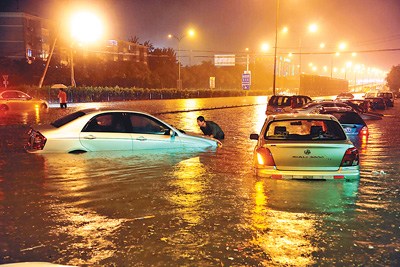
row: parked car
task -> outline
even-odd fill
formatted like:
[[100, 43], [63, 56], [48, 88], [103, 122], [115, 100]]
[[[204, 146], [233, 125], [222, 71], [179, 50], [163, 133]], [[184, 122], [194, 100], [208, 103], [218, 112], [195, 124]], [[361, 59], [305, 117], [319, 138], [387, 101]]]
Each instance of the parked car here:
[[383, 97], [369, 97], [365, 98], [369, 103], [370, 110], [385, 110], [387, 108], [386, 103]]
[[370, 103], [368, 100], [362, 99], [351, 99], [353, 100], [348, 100], [343, 103], [345, 103], [349, 105], [356, 111], [357, 111], [363, 120], [380, 120], [383, 118], [383, 114], [375, 112], [370, 111]]
[[394, 103], [395, 97], [393, 92], [380, 92], [378, 95], [378, 97], [380, 97], [384, 98], [385, 102], [387, 107], [393, 107], [394, 105]]
[[361, 113], [368, 112], [369, 110], [369, 102], [367, 100], [363, 99], [350, 99], [352, 100], [347, 100], [343, 102], [349, 105], [359, 112], [363, 112]]
[[112, 151], [158, 149], [204, 148], [209, 147], [216, 147], [221, 143], [217, 140], [211, 138], [186, 134], [155, 117], [149, 114], [134, 111], [124, 110], [108, 110], [88, 109], [75, 112], [65, 116], [55, 121], [49, 125], [40, 125], [29, 130], [28, 137], [28, 141], [25, 148], [28, 152], [35, 153], [80, 153], [92, 151]]
[[319, 114], [295, 114], [282, 114], [267, 116], [260, 134], [251, 134], [250, 139], [258, 141], [254, 148], [253, 159], [253, 164], [256, 175], [278, 179], [358, 179], [360, 174], [359, 171], [359, 152], [345, 133], [338, 120], [333, 115]]
[[366, 92], [364, 96], [364, 98], [369, 98], [378, 97], [380, 91], [378, 90], [371, 90], [367, 92]]
[[321, 115], [322, 114], [329, 114], [335, 116], [339, 121], [343, 128], [345, 132], [348, 136], [357, 136], [361, 137], [364, 136], [368, 136], [369, 133], [367, 125], [360, 115], [357, 112], [343, 108], [324, 108], [320, 110]]
[[326, 101], [321, 101], [315, 102], [317, 101], [311, 102], [309, 103], [300, 108], [294, 110], [294, 113], [318, 113], [321, 108], [326, 107], [341, 107], [346, 108], [350, 110], [353, 110], [353, 108], [346, 103], [344, 102], [339, 101], [325, 100]]
[[341, 94], [337, 95], [336, 100], [344, 101], [354, 99], [354, 95], [348, 92], [342, 92], [344, 93], [339, 93]]
[[15, 90], [6, 90], [0, 93], [0, 111], [17, 110], [25, 110], [44, 109], [48, 109], [49, 105], [47, 101], [40, 99], [36, 99], [25, 93], [21, 91]]
[[309, 96], [299, 95], [288, 96], [284, 95], [274, 95], [272, 96], [271, 96], [268, 102], [266, 111], [266, 115], [276, 114], [283, 113], [289, 113], [293, 112], [294, 109], [299, 108], [306, 104], [310, 102], [312, 102], [312, 100]]

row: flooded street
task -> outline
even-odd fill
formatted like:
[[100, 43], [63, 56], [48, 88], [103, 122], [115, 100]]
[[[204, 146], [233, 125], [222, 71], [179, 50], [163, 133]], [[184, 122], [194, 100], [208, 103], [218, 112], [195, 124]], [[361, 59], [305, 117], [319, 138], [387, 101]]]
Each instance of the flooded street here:
[[258, 133], [265, 119], [266, 97], [160, 100], [107, 103], [112, 107], [146, 111], [175, 126], [188, 132], [200, 133], [195, 119], [200, 115], [219, 124], [225, 133], [224, 147], [213, 150], [122, 152], [32, 155], [24, 152], [23, 148], [29, 124], [48, 123], [64, 115], [83, 108], [94, 107], [96, 103], [70, 105], [66, 111], [52, 106], [47, 113], [1, 114], [0, 121], [0, 263], [38, 261], [81, 266], [347, 266], [400, 266], [400, 143], [400, 101], [395, 102], [395, 107], [385, 111], [383, 120], [367, 121], [370, 134], [368, 140], [361, 140], [356, 144], [360, 151], [361, 177], [359, 181], [287, 181], [256, 178], [251, 169], [252, 151], [256, 142], [249, 139], [250, 133]]

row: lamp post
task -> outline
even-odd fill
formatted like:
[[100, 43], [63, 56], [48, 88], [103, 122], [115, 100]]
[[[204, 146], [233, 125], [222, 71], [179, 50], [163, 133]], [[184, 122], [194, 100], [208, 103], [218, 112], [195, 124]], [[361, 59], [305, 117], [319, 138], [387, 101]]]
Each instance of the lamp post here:
[[178, 48], [177, 46], [178, 52], [177, 50], [178, 54], [178, 75], [177, 88], [178, 90], [182, 89], [181, 71], [181, 67], [180, 54], [181, 53], [180, 48], [180, 44], [181, 40], [188, 36], [194, 36], [195, 32], [191, 29], [186, 33], [182, 35], [178, 36], [171, 34], [168, 35], [168, 38], [173, 38], [177, 40], [178, 42]]
[[280, 1], [278, 0], [276, 2], [276, 12], [275, 31], [275, 38], [274, 57], [274, 62], [273, 81], [273, 95], [276, 95], [276, 72], [277, 54], [278, 36], [278, 31], [279, 13], [279, 9]]
[[[93, 13], [85, 11], [81, 11], [76, 13], [72, 15], [70, 22], [70, 28], [71, 36], [77, 43], [84, 44], [92, 43], [98, 40], [103, 33], [103, 25], [100, 19]], [[76, 84], [74, 72], [73, 51], [74, 44], [74, 40], [71, 44], [70, 60], [71, 68], [71, 86], [76, 88]]]
[[[301, 75], [302, 71], [302, 36], [300, 36], [299, 41], [299, 75]], [[308, 27], [308, 32], [314, 33], [315, 32], [318, 30], [318, 26], [315, 24], [310, 24]]]
[[246, 50], [246, 70], [248, 74], [249, 71], [249, 48], [244, 49]]

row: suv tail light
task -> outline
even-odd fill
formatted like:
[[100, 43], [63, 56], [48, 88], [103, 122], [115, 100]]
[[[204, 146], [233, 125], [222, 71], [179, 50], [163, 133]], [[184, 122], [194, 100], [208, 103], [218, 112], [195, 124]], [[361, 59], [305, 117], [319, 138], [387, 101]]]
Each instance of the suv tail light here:
[[359, 153], [357, 149], [358, 148], [353, 147], [348, 149], [347, 149], [341, 163], [341, 167], [352, 166], [357, 166], [359, 163]]
[[359, 134], [361, 137], [366, 136], [370, 135], [369, 134], [369, 131], [367, 126], [363, 126], [363, 127], [360, 132]]
[[30, 137], [28, 145], [31, 149], [42, 150], [46, 144], [47, 138], [40, 133], [41, 132], [30, 131]]
[[258, 165], [267, 166], [275, 166], [275, 163], [272, 155], [269, 149], [267, 148], [261, 147], [256, 150], [256, 162]]

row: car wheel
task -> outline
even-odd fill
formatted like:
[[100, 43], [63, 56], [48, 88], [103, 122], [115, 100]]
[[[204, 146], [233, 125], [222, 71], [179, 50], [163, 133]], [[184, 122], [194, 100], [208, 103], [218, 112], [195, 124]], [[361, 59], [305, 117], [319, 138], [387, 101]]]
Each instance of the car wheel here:
[[4, 105], [0, 105], [0, 111], [5, 111], [9, 110], [9, 107], [8, 106], [3, 104]]
[[74, 150], [67, 153], [74, 154], [82, 154], [88, 152], [84, 150]]
[[43, 109], [47, 109], [48, 108], [46, 104], [42, 103], [44, 104], [41, 104], [40, 108]]

